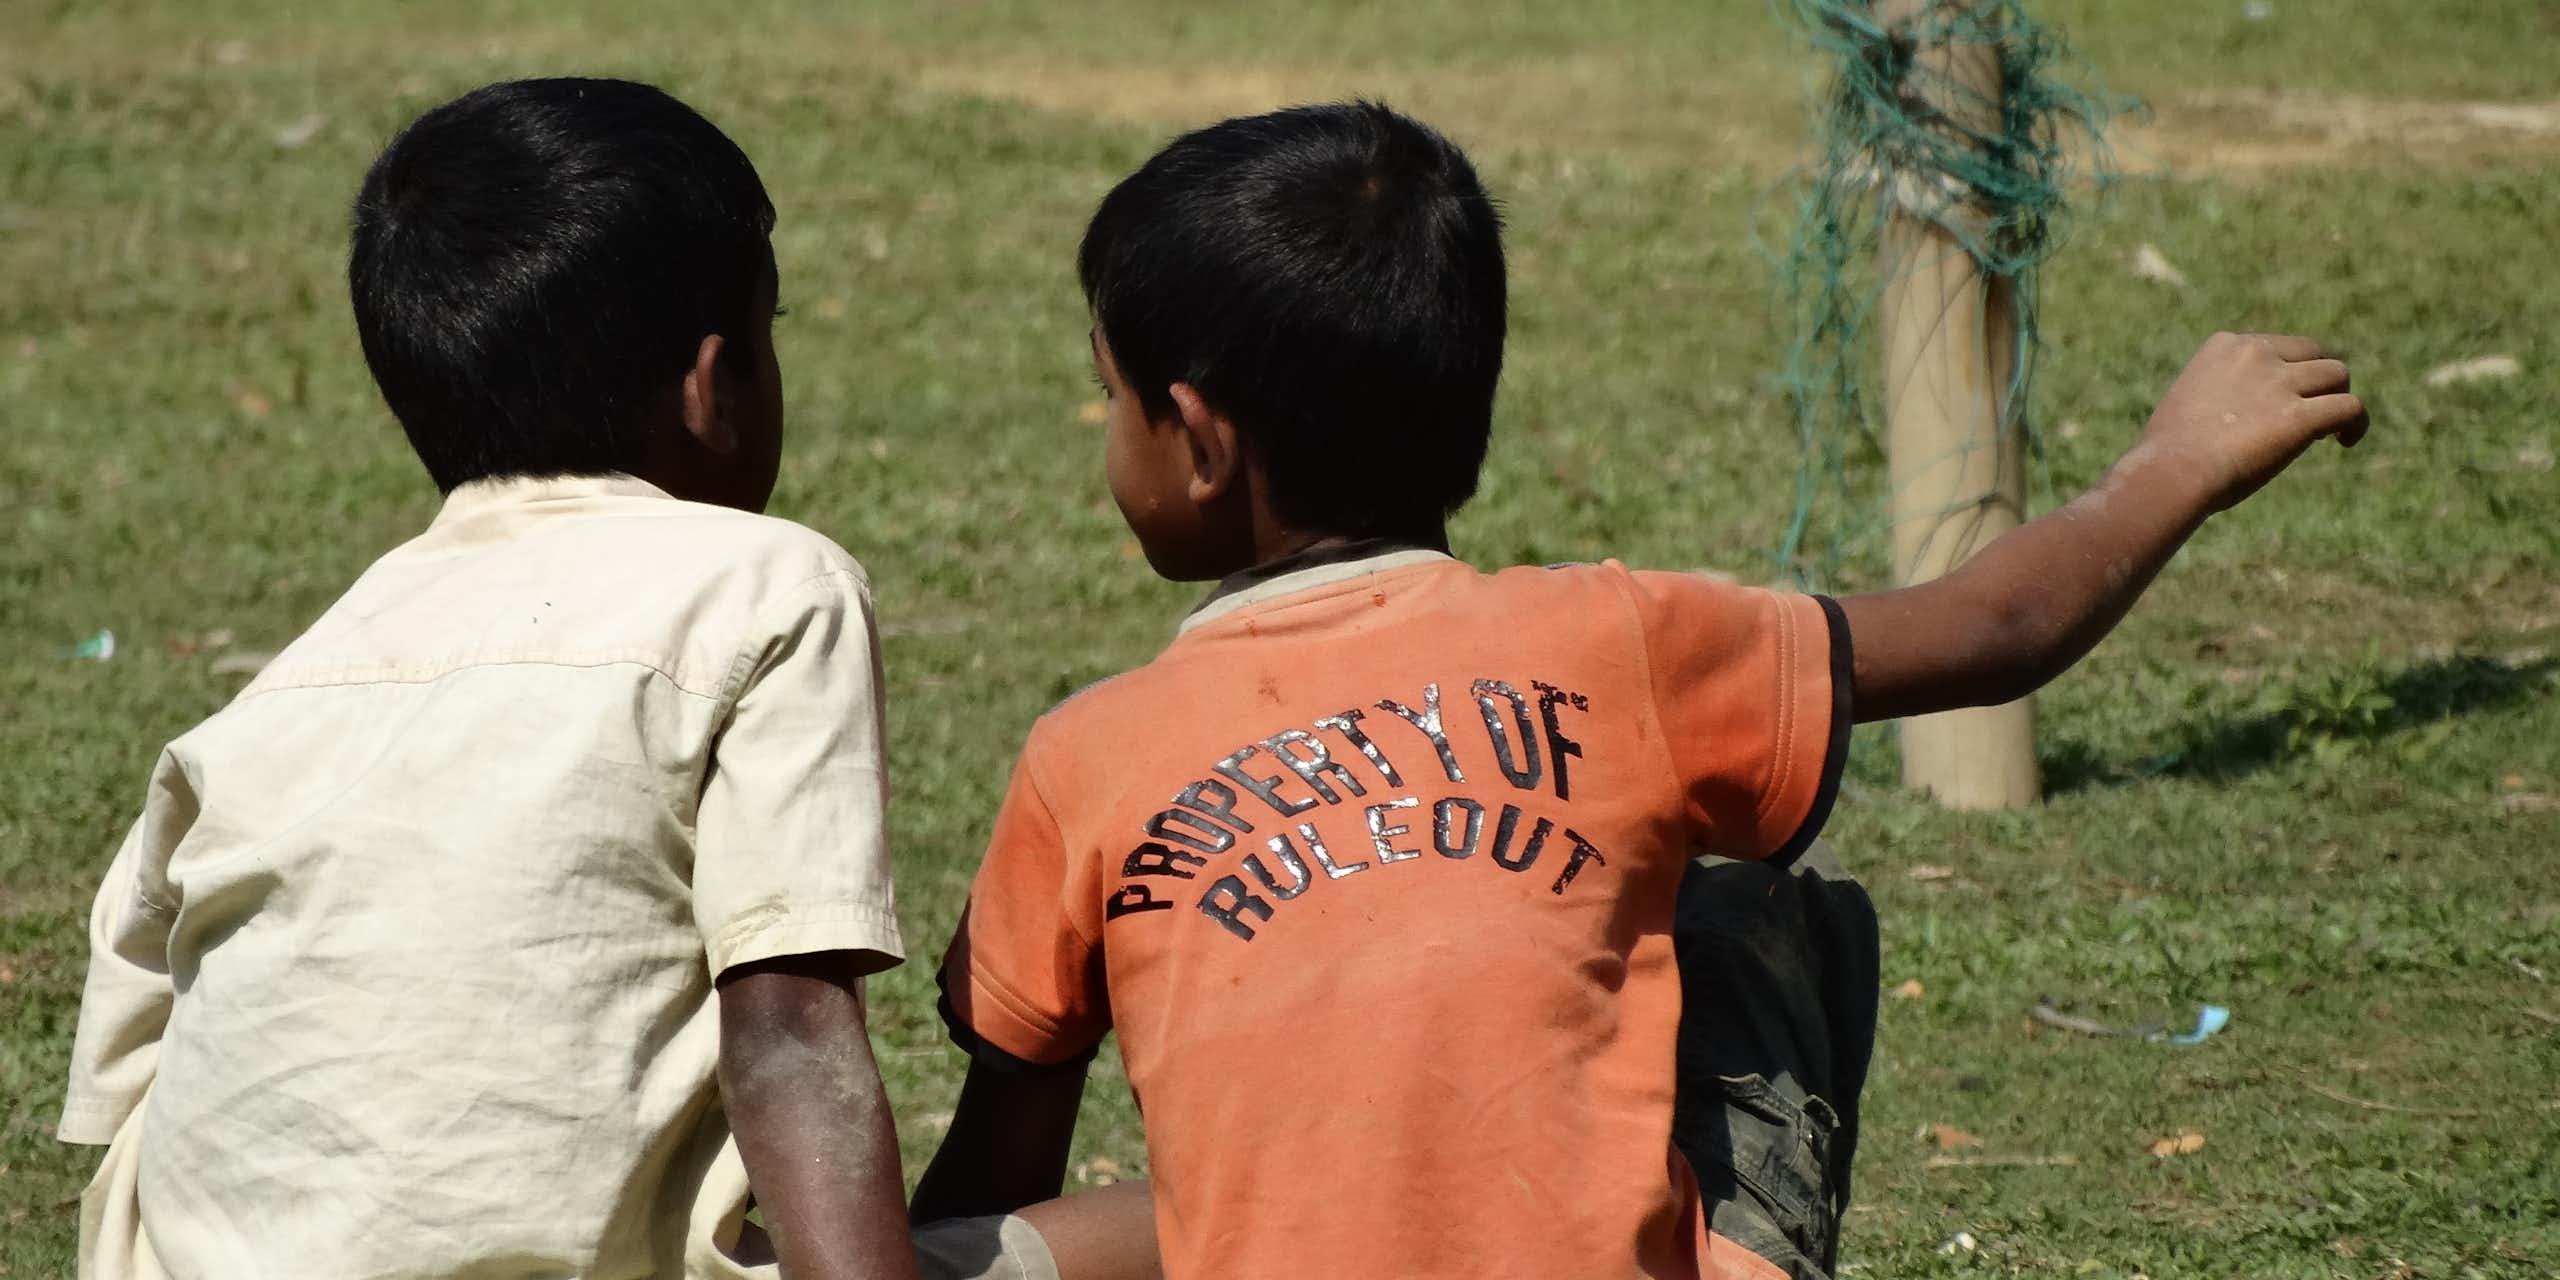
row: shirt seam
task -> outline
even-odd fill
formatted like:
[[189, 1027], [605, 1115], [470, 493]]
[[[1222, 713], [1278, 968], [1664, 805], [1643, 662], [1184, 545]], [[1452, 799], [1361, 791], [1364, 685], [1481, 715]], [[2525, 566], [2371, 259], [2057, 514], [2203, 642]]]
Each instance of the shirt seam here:
[[162, 748], [142, 814], [136, 820], [137, 836], [146, 835], [153, 812], [151, 798], [158, 794], [159, 770], [171, 767], [185, 783], [192, 811], [191, 816], [176, 842], [153, 853], [147, 847], [134, 866], [127, 869], [126, 884], [132, 899], [146, 918], [174, 921], [181, 911], [181, 903], [165, 900], [147, 882], [143, 871], [156, 863], [164, 880], [175, 849], [198, 824], [203, 816], [202, 790], [195, 772], [188, 762], [177, 754], [174, 743]]
[[824, 907], [801, 909], [786, 907], [778, 913], [731, 920], [713, 936], [704, 950], [707, 957], [725, 957], [743, 949], [745, 944], [770, 932], [851, 924], [875, 931], [886, 930], [886, 940], [903, 945], [894, 910], [871, 904], [838, 902]]
[[[766, 616], [788, 605], [803, 603], [802, 595], [816, 585], [838, 579], [851, 579], [857, 597], [868, 591], [868, 580], [856, 567], [839, 567], [814, 574], [793, 583], [778, 592], [775, 599], [757, 611], [750, 635], [740, 645], [713, 699], [725, 709], [741, 697], [766, 647], [775, 637], [774, 629], [761, 625]], [[866, 651], [878, 647], [867, 621], [862, 627]]]
[[[968, 964], [969, 978], [994, 997], [1005, 1013], [1049, 1040], [1055, 1041], [1064, 1040], [1065, 1025], [1039, 1010], [1034, 1003], [1014, 990], [1004, 980], [978, 961], [973, 949]], [[983, 1038], [986, 1032], [972, 1022], [971, 1031]]]
[[394, 667], [385, 669], [343, 668], [305, 678], [281, 677], [272, 682], [262, 679], [241, 695], [240, 702], [275, 693], [297, 690], [391, 685], [422, 686], [464, 671], [487, 668], [528, 666], [591, 670], [620, 666], [638, 667], [664, 679], [679, 693], [714, 701], [718, 693], [694, 687], [661, 664], [639, 657], [598, 656], [585, 659], [569, 657], [509, 657], [470, 659], [412, 674], [412, 668]]
[[[836, 923], [852, 920], [868, 923], [896, 923], [895, 910], [870, 903], [837, 901], [834, 905], [806, 908], [785, 907], [778, 913], [758, 914], [746, 919], [732, 919], [713, 936], [714, 949], [725, 948], [741, 939], [774, 928]], [[757, 909], [751, 907], [746, 910], [751, 913]]]
[[[1027, 741], [1022, 758], [1022, 765], [1032, 797], [1037, 803], [1051, 830], [1055, 833], [1062, 858], [1081, 856], [1071, 845], [1056, 809], [1047, 798], [1047, 789], [1041, 779], [1035, 743]], [[1102, 948], [1101, 940], [1085, 935], [1072, 912], [1062, 913], [1062, 919], [1069, 931], [1088, 949], [1099, 953]], [[1036, 723], [1033, 732], [1035, 736], [1041, 732]]]
[[[1396, 556], [1410, 555], [1428, 557], [1386, 567], [1355, 570], [1341, 577], [1261, 599], [1244, 599], [1252, 589], [1227, 599], [1241, 601], [1219, 610], [1215, 601], [1188, 615], [1177, 629], [1177, 639], [1202, 634], [1245, 617], [1267, 614], [1328, 601], [1384, 579], [1426, 569], [1466, 563], [1444, 553], [1425, 550], [1389, 553]], [[1300, 572], [1317, 573], [1329, 566], [1317, 566]], [[1368, 562], [1356, 561], [1341, 567], [1347, 568]]]
[[1685, 816], [1689, 807], [1678, 764], [1664, 726], [1660, 708], [1660, 694], [1650, 636], [1643, 613], [1634, 599], [1632, 574], [1619, 565], [1619, 571], [1610, 576], [1629, 623], [1635, 633], [1645, 681], [1644, 714], [1657, 749], [1674, 812]]

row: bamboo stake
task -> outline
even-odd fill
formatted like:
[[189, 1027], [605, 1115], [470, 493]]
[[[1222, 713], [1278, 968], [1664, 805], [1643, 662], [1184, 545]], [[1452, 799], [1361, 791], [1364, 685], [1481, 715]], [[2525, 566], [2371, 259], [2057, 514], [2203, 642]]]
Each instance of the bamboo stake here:
[[[2020, 433], [2002, 428], [2018, 339], [2012, 281], [1986, 277], [1946, 221], [1974, 215], [1933, 183], [1888, 177], [1893, 204], [1882, 247], [1888, 463], [1892, 486], [1892, 538], [1897, 582], [1909, 585], [1941, 576], [2024, 519], [2025, 467]], [[1957, 809], [1995, 809], [2031, 806], [2039, 797], [2031, 701], [1907, 719], [1900, 726], [1904, 782]], [[1969, 130], [1993, 132], [2002, 86], [1998, 51], [1989, 45], [1943, 45], [1915, 51], [1913, 93]], [[1907, 25], [1931, 0], [1878, 0], [1878, 14], [1889, 29]]]

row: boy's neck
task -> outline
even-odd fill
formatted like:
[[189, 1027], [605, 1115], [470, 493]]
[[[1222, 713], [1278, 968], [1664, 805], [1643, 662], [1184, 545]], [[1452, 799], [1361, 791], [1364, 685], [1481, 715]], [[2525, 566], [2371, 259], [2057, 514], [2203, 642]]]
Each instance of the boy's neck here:
[[1436, 522], [1426, 529], [1403, 532], [1381, 532], [1350, 535], [1309, 531], [1272, 530], [1265, 536], [1256, 536], [1252, 563], [1238, 568], [1235, 572], [1253, 572], [1282, 561], [1318, 556], [1371, 544], [1379, 544], [1399, 548], [1432, 550], [1447, 553], [1450, 547], [1444, 522]]

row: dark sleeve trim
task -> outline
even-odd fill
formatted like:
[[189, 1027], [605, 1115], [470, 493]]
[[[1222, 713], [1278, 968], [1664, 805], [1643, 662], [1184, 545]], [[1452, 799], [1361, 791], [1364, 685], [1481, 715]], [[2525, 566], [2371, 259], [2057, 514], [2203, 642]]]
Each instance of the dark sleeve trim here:
[[940, 994], [936, 1005], [950, 1039], [972, 1062], [1007, 1074], [1032, 1075], [1083, 1074], [1098, 1053], [1100, 1042], [1060, 1062], [1040, 1063], [1016, 1055], [984, 1039], [961, 1018], [950, 995], [950, 977], [947, 967], [937, 971], [936, 982]]
[[1830, 673], [1833, 698], [1829, 736], [1820, 784], [1806, 817], [1795, 834], [1766, 861], [1777, 866], [1791, 865], [1814, 842], [1827, 822], [1841, 786], [1854, 724], [1853, 690], [1854, 678], [1853, 643], [1845, 613], [1832, 597], [1816, 595], [1830, 631]]

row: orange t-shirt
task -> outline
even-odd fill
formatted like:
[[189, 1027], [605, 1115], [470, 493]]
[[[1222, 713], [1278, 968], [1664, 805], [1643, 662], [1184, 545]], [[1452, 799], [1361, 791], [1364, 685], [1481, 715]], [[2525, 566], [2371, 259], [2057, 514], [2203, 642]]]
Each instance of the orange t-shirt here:
[[1791, 858], [1821, 825], [1846, 747], [1846, 632], [1828, 601], [1614, 564], [1485, 573], [1433, 552], [1407, 550], [1303, 568], [1211, 601], [1153, 663], [1075, 695], [1033, 726], [945, 967], [946, 1016], [971, 1050], [1042, 1065], [1080, 1059], [1115, 1025], [1146, 1126], [1165, 1271], [1170, 1277], [1653, 1276], [1776, 1275], [1706, 1229], [1695, 1183], [1670, 1143], [1679, 991], [1670, 930], [1676, 884], [1692, 853]]

